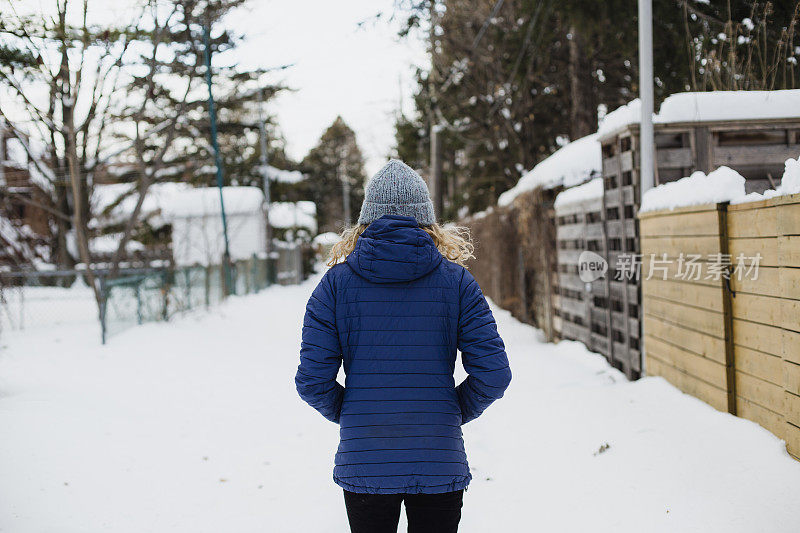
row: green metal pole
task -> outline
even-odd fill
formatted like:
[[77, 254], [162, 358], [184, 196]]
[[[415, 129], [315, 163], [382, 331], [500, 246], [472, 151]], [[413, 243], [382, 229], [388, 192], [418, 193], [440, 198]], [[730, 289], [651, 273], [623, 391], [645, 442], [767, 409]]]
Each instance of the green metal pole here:
[[209, 24], [207, 23], [203, 26], [204, 32], [204, 54], [206, 69], [206, 81], [208, 88], [208, 98], [211, 132], [211, 140], [215, 155], [217, 186], [219, 190], [221, 214], [223, 227], [224, 245], [223, 267], [227, 291], [231, 293], [235, 293], [235, 289], [232, 285], [229, 244], [226, 214], [224, 205], [223, 190], [224, 179], [222, 162], [217, 137], [217, 129], [215, 109], [212, 88], [211, 56], [210, 43], [210, 31]]

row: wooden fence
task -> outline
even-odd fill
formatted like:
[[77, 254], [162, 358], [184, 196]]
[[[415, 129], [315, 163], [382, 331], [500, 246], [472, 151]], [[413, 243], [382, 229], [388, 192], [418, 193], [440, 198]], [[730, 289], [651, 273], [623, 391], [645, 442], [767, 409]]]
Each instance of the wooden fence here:
[[585, 284], [579, 277], [579, 258], [584, 251], [591, 251], [602, 257], [607, 257], [603, 197], [582, 196], [574, 201], [563, 202], [555, 207], [558, 256], [558, 295], [555, 312], [558, 316], [558, 329], [561, 338], [581, 341], [591, 350], [602, 354], [616, 367], [622, 366], [614, 361], [609, 333], [611, 326], [611, 310], [609, 304], [609, 284], [607, 276]]
[[559, 190], [547, 190], [537, 189], [519, 195], [511, 206], [493, 209], [480, 215], [461, 220], [462, 224], [470, 228], [475, 244], [476, 259], [470, 262], [468, 266], [486, 295], [503, 308], [510, 310], [514, 316], [541, 329], [549, 341], [559, 337], [556, 329], [555, 302], [558, 297], [558, 284], [556, 264], [556, 234], [553, 201]]
[[[790, 453], [800, 459], [800, 194], [732, 206], [720, 204], [641, 214], [642, 256], [646, 374], [662, 376], [682, 390], [702, 399], [716, 408], [755, 421], [786, 441]], [[687, 276], [689, 257], [697, 275]]]

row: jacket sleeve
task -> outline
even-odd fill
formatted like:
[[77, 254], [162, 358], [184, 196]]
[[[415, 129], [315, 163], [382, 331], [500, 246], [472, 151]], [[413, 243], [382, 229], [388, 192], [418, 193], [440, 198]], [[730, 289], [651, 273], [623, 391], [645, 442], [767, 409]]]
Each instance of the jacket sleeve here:
[[478, 284], [470, 273], [465, 270], [460, 283], [460, 305], [458, 329], [458, 348], [461, 352], [463, 365], [468, 377], [456, 388], [462, 413], [462, 424], [477, 418], [491, 403], [502, 397], [511, 380], [511, 371], [503, 342], [498, 333], [495, 320]]
[[301, 398], [330, 421], [338, 423], [341, 410], [344, 388], [336, 380], [342, 361], [342, 355], [336, 326], [335, 309], [335, 295], [331, 282], [329, 270], [313, 292], [307, 304], [303, 323], [299, 365], [295, 379], [296, 388]]

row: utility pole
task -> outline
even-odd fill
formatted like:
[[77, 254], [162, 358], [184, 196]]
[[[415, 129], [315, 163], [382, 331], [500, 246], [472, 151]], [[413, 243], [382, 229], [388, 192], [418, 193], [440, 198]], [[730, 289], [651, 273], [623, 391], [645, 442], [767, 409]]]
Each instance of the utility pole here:
[[208, 89], [208, 101], [210, 120], [212, 146], [215, 154], [216, 172], [216, 180], [219, 191], [221, 216], [222, 220], [224, 242], [223, 269], [225, 279], [226, 289], [227, 293], [235, 293], [235, 288], [233, 287], [231, 271], [231, 262], [226, 215], [224, 204], [223, 189], [224, 179], [222, 162], [217, 139], [217, 129], [215, 109], [212, 88], [211, 58], [210, 43], [210, 32], [209, 23], [205, 23], [203, 28], [204, 30], [204, 54], [206, 69], [206, 81]]
[[270, 180], [268, 165], [268, 160], [266, 130], [265, 118], [263, 113], [264, 99], [264, 88], [259, 89], [259, 118], [260, 148], [261, 152], [260, 159], [260, 163], [262, 175], [265, 203], [266, 227], [266, 245], [265, 250], [267, 254], [268, 260], [271, 252], [272, 236], [272, 229], [269, 216], [271, 203]]
[[442, 152], [441, 133], [443, 128], [440, 124], [436, 124], [431, 127], [430, 150], [430, 192], [433, 202], [435, 214], [440, 220], [442, 216], [444, 201], [443, 202], [444, 192], [442, 173]]
[[[640, 203], [647, 190], [654, 186], [654, 134], [652, 118], [654, 109], [653, 66], [652, 15], [652, 0], [638, 0], [639, 48], [639, 78], [641, 109], [640, 138]], [[646, 343], [643, 336], [639, 336], [642, 340], [641, 351], [641, 374], [646, 375]]]
[[346, 155], [344, 145], [339, 150], [339, 163], [337, 167], [337, 175], [342, 184], [344, 225], [347, 229], [351, 224], [350, 183], [347, 175], [345, 163], [346, 161]]
[[[441, 218], [443, 209], [442, 166], [442, 156], [441, 133], [443, 126], [439, 123], [437, 113], [437, 103], [436, 79], [431, 79], [428, 85], [431, 93], [431, 107], [429, 115], [430, 127], [430, 158], [429, 181], [428, 185], [434, 207], [435, 216]], [[430, 26], [429, 39], [430, 43], [432, 68], [430, 76], [434, 76], [436, 69], [436, 26], [438, 18], [436, 7], [436, 0], [430, 0], [429, 8]]]
[[652, 119], [654, 108], [653, 61], [652, 18], [652, 0], [638, 0], [639, 48], [639, 78], [641, 109], [640, 138], [640, 193], [642, 197], [646, 191], [654, 186], [654, 133]]

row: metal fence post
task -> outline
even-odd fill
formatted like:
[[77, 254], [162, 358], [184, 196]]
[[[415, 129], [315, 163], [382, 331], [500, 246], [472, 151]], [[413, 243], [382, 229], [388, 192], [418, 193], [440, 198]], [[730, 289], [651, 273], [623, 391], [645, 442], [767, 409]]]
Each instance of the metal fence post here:
[[162, 270], [161, 275], [162, 308], [162, 320], [167, 322], [168, 318], [169, 295], [170, 289], [169, 291], [168, 273], [166, 270]]
[[140, 326], [143, 322], [142, 303], [141, 292], [141, 288], [142, 280], [138, 280], [135, 286], [137, 305], [137, 322]]
[[106, 344], [107, 336], [106, 313], [107, 299], [107, 289], [105, 276], [101, 274], [98, 278], [100, 296], [99, 309], [99, 316], [101, 328], [101, 342], [104, 346]]
[[251, 258], [251, 264], [250, 275], [252, 282], [252, 292], [255, 293], [259, 292], [260, 288], [258, 281], [257, 269], [258, 267], [258, 260], [256, 254], [254, 253]]

